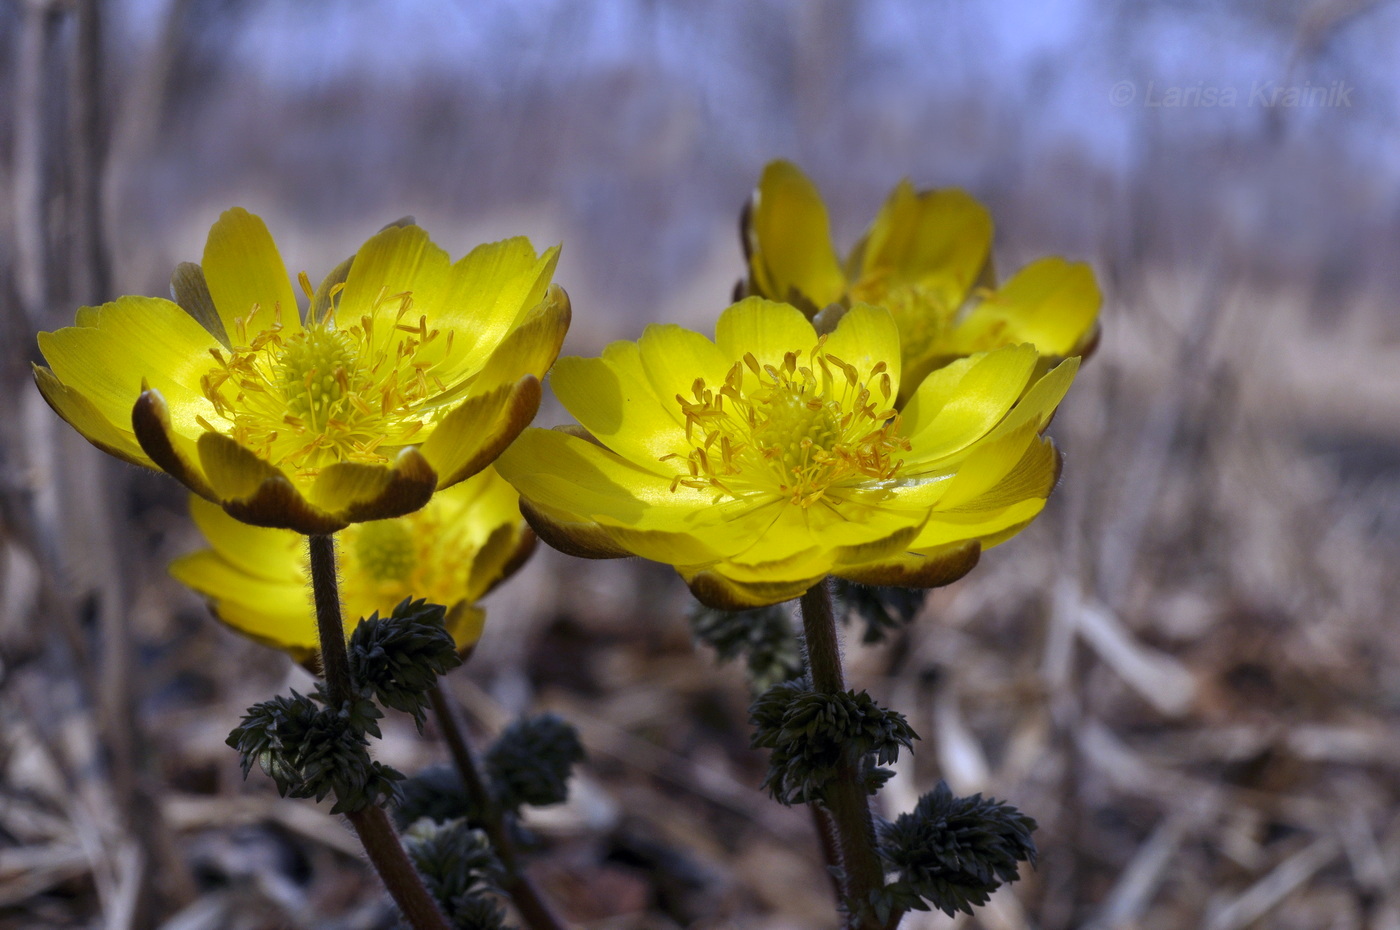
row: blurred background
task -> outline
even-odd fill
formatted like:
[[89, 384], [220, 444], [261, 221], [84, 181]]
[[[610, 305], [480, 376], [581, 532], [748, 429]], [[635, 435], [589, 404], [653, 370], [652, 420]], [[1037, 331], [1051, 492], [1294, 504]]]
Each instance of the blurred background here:
[[[282, 800], [258, 773], [245, 783], [224, 738], [247, 705], [310, 681], [283, 657], [230, 634], [164, 572], [169, 559], [198, 545], [176, 482], [107, 460], [49, 412], [29, 379], [35, 331], [71, 324], [75, 308], [126, 293], [164, 294], [175, 263], [198, 258], [217, 213], [239, 204], [265, 217], [291, 269], [321, 275], [384, 223], [411, 213], [454, 255], [509, 234], [565, 245], [557, 276], [575, 306], [567, 352], [588, 355], [658, 319], [709, 330], [742, 270], [737, 212], [769, 158], [793, 157], [825, 192], [839, 249], [848, 249], [895, 181], [968, 188], [993, 210], [1002, 275], [1046, 253], [1092, 262], [1104, 290], [1103, 339], [1051, 430], [1066, 453], [1064, 479], [1043, 518], [954, 586], [932, 593], [918, 619], [878, 648], [847, 635], [850, 680], [907, 715], [923, 739], [879, 801], [891, 818], [938, 782], [1007, 799], [1039, 819], [1040, 864], [972, 919], [911, 914], [908, 928], [1400, 928], [1400, 562], [1400, 5], [1362, 0], [935, 2], [616, 0], [0, 0], [0, 927], [372, 928], [391, 924], [350, 833], [309, 802]], [[578, 927], [834, 927], [832, 907], [809, 818], [760, 794], [764, 757], [748, 749], [746, 676], [690, 641], [688, 595], [669, 570], [637, 562], [581, 562], [544, 550], [493, 598], [482, 647], [449, 681], [481, 739], [527, 709], [554, 708], [579, 726], [590, 753], [568, 804], [536, 819], [535, 877]], [[395, 720], [378, 755], [408, 772], [444, 758], [440, 745]], [[541, 425], [565, 420], [547, 403]]]

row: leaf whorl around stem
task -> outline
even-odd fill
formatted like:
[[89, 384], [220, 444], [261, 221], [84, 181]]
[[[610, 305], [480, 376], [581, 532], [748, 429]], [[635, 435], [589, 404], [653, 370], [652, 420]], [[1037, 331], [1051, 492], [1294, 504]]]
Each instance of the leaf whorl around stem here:
[[927, 595], [927, 589], [866, 585], [839, 578], [833, 578], [833, 597], [838, 606], [838, 614], [847, 622], [858, 617], [866, 623], [861, 639], [867, 645], [884, 641], [890, 633], [910, 623], [922, 607]]
[[[321, 800], [330, 794], [337, 798], [332, 813], [352, 812], [395, 800], [400, 773], [369, 758], [365, 725], [367, 711], [354, 700], [340, 707], [320, 706], [312, 698], [292, 692], [291, 697], [280, 697], [252, 706], [225, 742], [240, 753], [242, 770], [246, 778], [255, 762], [274, 780], [280, 795]], [[369, 725], [373, 727], [373, 716], [368, 716]]]
[[750, 706], [750, 720], [755, 728], [751, 746], [771, 749], [769, 770], [763, 785], [778, 802], [789, 805], [822, 800], [823, 793], [845, 763], [859, 763], [867, 792], [873, 795], [889, 776], [889, 771], [877, 767], [896, 761], [901, 747], [909, 749], [917, 736], [902, 714], [879, 706], [865, 691], [828, 694], [813, 691], [808, 680], [804, 678], [773, 685]]
[[441, 822], [463, 819], [474, 825], [482, 824], [482, 813], [466, 789], [455, 767], [448, 765], [435, 765], [405, 779], [401, 784], [400, 801], [393, 814], [397, 826], [402, 830], [422, 819]]
[[515, 812], [525, 805], [540, 807], [562, 803], [567, 799], [568, 783], [574, 765], [584, 760], [585, 752], [576, 730], [573, 726], [554, 714], [546, 713], [520, 719], [504, 730], [485, 755], [485, 766], [493, 794], [504, 810]]
[[445, 607], [405, 598], [387, 617], [380, 618], [377, 612], [357, 624], [348, 644], [350, 671], [357, 686], [368, 691], [380, 704], [412, 715], [421, 733], [428, 704], [427, 692], [435, 686], [438, 677], [462, 662], [452, 637], [444, 627]]
[[504, 871], [485, 833], [460, 820], [437, 823], [424, 819], [415, 823], [404, 835], [406, 849], [426, 886], [455, 930], [499, 930], [504, 925], [505, 911], [494, 898], [500, 895]]
[[694, 639], [713, 648], [720, 662], [731, 661], [742, 656], [754, 689], [760, 692], [776, 683], [798, 677], [802, 672], [802, 661], [799, 642], [787, 606], [780, 604], [754, 610], [730, 612], [704, 606], [697, 602], [690, 619]]
[[1035, 863], [1036, 849], [1031, 833], [1038, 827], [1035, 820], [1006, 803], [979, 795], [957, 798], [943, 782], [920, 799], [914, 810], [880, 826], [880, 853], [888, 865], [899, 873], [898, 879], [885, 887], [886, 903], [901, 909], [927, 910], [931, 906], [951, 916], [960, 910], [971, 915], [973, 906], [982, 906], [999, 886], [1019, 879], [1019, 862]]

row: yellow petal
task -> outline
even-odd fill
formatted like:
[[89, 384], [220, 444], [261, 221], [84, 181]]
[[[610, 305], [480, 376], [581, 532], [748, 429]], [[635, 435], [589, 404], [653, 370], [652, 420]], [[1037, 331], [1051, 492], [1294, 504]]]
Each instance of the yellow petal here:
[[463, 360], [482, 355], [484, 348], [497, 345], [516, 322], [543, 299], [558, 260], [559, 248], [554, 246], [538, 256], [527, 238], [517, 237], [498, 242], [480, 245], [451, 267], [447, 287], [434, 321], [435, 325], [454, 331], [454, 355]]
[[1012, 472], [1038, 441], [1035, 426], [1027, 422], [1017, 429], [984, 439], [970, 448], [966, 457], [959, 465], [957, 473], [944, 489], [939, 501], [939, 509], [953, 508], [966, 504], [988, 491]]
[[303, 536], [293, 531], [256, 527], [234, 519], [219, 506], [192, 494], [189, 498], [190, 515], [195, 524], [218, 556], [248, 575], [262, 580], [305, 588], [309, 581], [305, 569], [307, 542]]
[[617, 342], [608, 346], [600, 358], [567, 357], [559, 360], [549, 376], [553, 391], [565, 408], [593, 437], [625, 458], [659, 472], [662, 456], [673, 455], [686, 456], [690, 451], [679, 406], [672, 397], [667, 403], [657, 396], [642, 366], [639, 347], [634, 342]]
[[640, 361], [654, 391], [664, 404], [679, 412], [675, 397], [680, 396], [693, 401], [696, 379], [702, 379], [711, 390], [719, 390], [735, 360], [726, 357], [710, 340], [699, 334], [674, 324], [650, 324], [638, 341]]
[[466, 573], [465, 595], [468, 600], [475, 601], [487, 593], [511, 571], [519, 566], [517, 547], [519, 539], [527, 536], [533, 545], [534, 534], [527, 531], [523, 535], [517, 503], [513, 523], [497, 525], [487, 538], [477, 548]]
[[427, 503], [436, 487], [438, 475], [415, 447], [407, 447], [398, 453], [392, 466], [345, 462], [335, 463], [323, 468], [311, 488], [307, 498], [313, 506], [332, 514], [348, 523], [390, 519], [418, 510]]
[[800, 310], [788, 304], [757, 297], [751, 297], [734, 304], [722, 312], [717, 322], [715, 344], [722, 356], [733, 363], [751, 352], [760, 365], [781, 366], [786, 353], [794, 351], [804, 354], [817, 344], [817, 334], [812, 325]]
[[1092, 269], [1085, 263], [1072, 263], [1057, 257], [1049, 257], [1030, 263], [979, 304], [957, 328], [952, 337], [953, 344], [973, 351], [999, 344], [1031, 342], [1042, 355], [1065, 356], [1077, 348], [1094, 326], [1102, 300]]
[[195, 441], [174, 431], [168, 405], [159, 391], [153, 389], [142, 392], [133, 406], [130, 417], [135, 436], [143, 450], [158, 467], [204, 498], [214, 500], [218, 498], [203, 472]]
[[940, 509], [954, 509], [962, 513], [988, 512], [1016, 505], [1026, 500], [1047, 498], [1058, 482], [1061, 465], [1061, 457], [1053, 442], [1047, 439], [1037, 439], [1032, 441], [1013, 468], [979, 494], [960, 503], [954, 498], [945, 498]]
[[178, 264], [171, 277], [171, 289], [172, 297], [178, 305], [204, 328], [225, 348], [232, 347], [222, 319], [216, 308], [201, 266], [192, 262], [183, 262]]
[[[874, 367], [883, 362], [890, 375], [891, 392], [890, 403], [898, 393], [901, 380], [901, 351], [899, 330], [892, 315], [887, 310], [864, 304], [857, 304], [843, 315], [826, 342], [826, 351], [854, 366], [864, 379]], [[879, 386], [871, 383], [870, 388], [878, 397]]]
[[198, 439], [197, 448], [202, 469], [220, 503], [232, 517], [257, 526], [290, 529], [309, 535], [330, 534], [344, 528], [347, 522], [310, 504], [285, 475], [230, 438], [217, 433], [207, 432]]
[[114, 424], [80, 393], [62, 384], [48, 368], [36, 365], [33, 369], [36, 385], [52, 409], [92, 444], [103, 451], [133, 464], [154, 469], [158, 467], [140, 448], [133, 433]]
[[607, 531], [591, 520], [541, 505], [535, 505], [523, 497], [520, 502], [521, 512], [535, 533], [550, 546], [567, 555], [580, 558], [605, 559], [627, 557], [633, 553], [617, 543]]
[[57, 379], [86, 398], [109, 421], [122, 427], [129, 423], [132, 406], [143, 389], [143, 383], [162, 392], [171, 408], [175, 429], [192, 435], [200, 431], [195, 416], [214, 417], [213, 407], [200, 393], [200, 378], [215, 364], [208, 350], [219, 347], [214, 337], [175, 303], [163, 299], [127, 296], [80, 315], [84, 324], [37, 335], [40, 348]]
[[859, 565], [843, 567], [834, 573], [841, 577], [863, 584], [878, 586], [898, 586], [928, 588], [950, 584], [970, 572], [980, 559], [981, 545], [976, 541], [951, 544], [917, 553], [910, 552]]
[[528, 373], [513, 384], [502, 384], [486, 394], [473, 395], [444, 417], [421, 447], [423, 457], [438, 476], [438, 489], [446, 488], [478, 472], [494, 461], [531, 421], [538, 409], [541, 396], [540, 382]]
[[219, 619], [243, 634], [264, 644], [290, 652], [300, 661], [318, 652], [319, 644], [310, 588], [305, 584], [272, 581], [247, 574], [212, 550], [203, 550], [177, 559], [170, 566], [170, 574], [182, 583], [209, 598], [215, 614]]
[[802, 578], [826, 573], [839, 564], [866, 561], [902, 550], [917, 536], [927, 514], [819, 504], [809, 508], [783, 504], [763, 526], [749, 533], [750, 545], [727, 561], [723, 571], [731, 578], [756, 580], [775, 577]]
[[444, 619], [444, 626], [456, 643], [459, 653], [468, 651], [478, 643], [484, 631], [486, 612], [480, 608], [464, 601], [450, 607]]
[[1080, 362], [1079, 358], [1070, 358], [1061, 362], [1034, 383], [1006, 417], [988, 437], [993, 438], [1020, 429], [1025, 423], [1033, 423], [1037, 432], [1044, 429], [1071, 385], [1077, 372]]
[[[390, 226], [376, 234], [363, 244], [352, 260], [336, 313], [337, 319], [347, 326], [365, 316], [395, 320], [404, 307], [403, 319], [407, 325], [415, 325], [421, 315], [426, 315], [442, 304], [447, 289], [450, 261], [446, 252], [432, 242], [421, 226]], [[411, 295], [411, 300], [405, 305], [404, 296]]]
[[787, 161], [774, 161], [765, 168], [751, 204], [746, 232], [753, 292], [772, 299], [807, 304], [804, 309], [814, 313], [843, 296], [846, 282], [831, 242], [830, 225], [825, 207], [815, 186], [795, 165]]
[[1035, 368], [1037, 356], [1032, 347], [1023, 345], [1007, 347], [952, 363], [930, 374], [922, 383], [904, 410], [902, 426], [913, 447], [908, 457], [910, 475], [918, 474], [920, 467], [930, 465], [964, 449], [984, 436], [998, 424], [1021, 395]]
[[558, 431], [535, 428], [525, 430], [497, 461], [497, 469], [525, 498], [552, 508], [588, 517], [602, 512], [624, 522], [636, 521], [649, 506], [665, 509], [677, 517], [709, 506], [711, 495], [682, 486], [672, 493], [669, 480], [596, 445]]
[[491, 353], [481, 372], [472, 382], [473, 390], [486, 390], [498, 384], [517, 381], [525, 373], [541, 379], [555, 362], [570, 325], [571, 308], [567, 293], [558, 285], [551, 285], [545, 296], [499, 344]]
[[[232, 344], [246, 344], [246, 338], [270, 328], [279, 317], [285, 332], [292, 333], [300, 329], [298, 306], [285, 265], [266, 226], [260, 218], [238, 207], [224, 212], [210, 230], [201, 262], [208, 290]], [[241, 329], [237, 322], [241, 319], [245, 322]]]
[[862, 247], [861, 281], [878, 280], [888, 285], [917, 284], [934, 290], [948, 307], [957, 307], [982, 272], [990, 254], [993, 226], [989, 211], [963, 190], [950, 189], [916, 192], [906, 179], [895, 188], [875, 218]]
[[[521, 494], [523, 511], [525, 500], [551, 517], [559, 516], [573, 523], [607, 523], [608, 534], [623, 548], [633, 545], [641, 546], [650, 533], [689, 535], [700, 540], [702, 545], [724, 552], [734, 552], [753, 537], [741, 519], [763, 502], [751, 500], [732, 500], [715, 504], [713, 493], [681, 486], [672, 491], [670, 479], [627, 461], [611, 451], [565, 433], [552, 430], [532, 429], [525, 431], [497, 461], [497, 469]], [[549, 530], [536, 530], [549, 542]], [[639, 531], [630, 536], [625, 530]]]
[[702, 603], [719, 610], [740, 611], [767, 606], [798, 598], [814, 585], [822, 581], [825, 575], [798, 580], [760, 581], [740, 581], [727, 577], [719, 568], [706, 568], [692, 571], [679, 570], [694, 596]]
[[1045, 507], [1045, 500], [1037, 498], [1027, 500], [1000, 510], [974, 513], [940, 512], [933, 514], [911, 546], [912, 551], [926, 551], [969, 540], [979, 540], [984, 550], [1004, 540], [1030, 522]]

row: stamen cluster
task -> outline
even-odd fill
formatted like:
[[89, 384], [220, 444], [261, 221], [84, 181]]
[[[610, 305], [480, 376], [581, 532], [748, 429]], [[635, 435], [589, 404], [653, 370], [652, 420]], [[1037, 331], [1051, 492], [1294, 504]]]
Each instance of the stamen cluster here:
[[[729, 370], [722, 385], [710, 387], [702, 377], [695, 380], [690, 398], [677, 394], [692, 449], [684, 459], [686, 469], [673, 479], [671, 488], [715, 489], [717, 500], [775, 491], [803, 509], [831, 496], [845, 484], [886, 481], [895, 478], [904, 462], [896, 455], [911, 448], [907, 439], [899, 434], [899, 415], [893, 408], [893, 384], [885, 362], [877, 362], [863, 378], [855, 366], [825, 351], [825, 336], [809, 353], [787, 352], [781, 365], [762, 364], [749, 352]], [[682, 459], [674, 452], [661, 460]]]
[[[200, 424], [211, 431], [224, 432], [271, 463], [291, 466], [299, 476], [315, 476], [324, 465], [338, 460], [382, 465], [390, 458], [378, 450], [405, 445], [431, 421], [433, 411], [424, 405], [447, 388], [431, 369], [450, 352], [453, 333], [429, 328], [425, 314], [414, 317], [412, 294], [379, 292], [369, 311], [342, 329], [336, 318], [337, 287], [324, 314], [289, 336], [284, 329], [281, 306], [276, 307], [271, 326], [250, 334], [247, 322], [259, 311], [257, 305], [235, 323], [234, 345], [226, 351], [209, 349], [215, 364], [200, 380], [202, 392], [224, 423], [220, 426], [200, 417]], [[310, 294], [309, 281], [302, 275], [303, 288]]]

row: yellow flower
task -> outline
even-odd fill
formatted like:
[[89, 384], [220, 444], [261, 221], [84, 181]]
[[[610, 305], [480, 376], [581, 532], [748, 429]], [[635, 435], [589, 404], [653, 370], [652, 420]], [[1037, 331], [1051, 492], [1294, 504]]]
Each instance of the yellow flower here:
[[839, 262], [831, 241], [828, 215], [817, 188], [793, 163], [777, 160], [766, 167], [744, 217], [742, 236], [750, 270], [742, 292], [793, 303], [811, 317], [833, 304], [843, 308], [860, 301], [888, 308], [898, 323], [903, 347], [904, 389], [899, 400], [905, 402], [928, 372], [951, 360], [1005, 345], [1032, 343], [1041, 355], [1054, 359], [1087, 354], [1097, 340], [1097, 315], [1102, 299], [1090, 266], [1053, 257], [1033, 261], [996, 289], [991, 254], [993, 224], [987, 209], [959, 188], [916, 192], [907, 180], [897, 185], [844, 264]]
[[[384, 616], [405, 597], [422, 598], [447, 606], [446, 624], [462, 652], [473, 647], [481, 635], [486, 614], [475, 602], [522, 565], [536, 539], [520, 518], [517, 493], [491, 467], [435, 496], [425, 507], [403, 518], [354, 524], [338, 534], [342, 608], [347, 632], [361, 619], [376, 611]], [[318, 653], [318, 634], [312, 598], [306, 538], [296, 532], [250, 526], [234, 519], [218, 507], [191, 494], [191, 515], [212, 548], [186, 555], [173, 562], [169, 570], [176, 579], [207, 597], [217, 618], [251, 638], [289, 653], [300, 662]]]
[[551, 375], [555, 393], [589, 435], [529, 428], [496, 464], [521, 494], [521, 509], [542, 539], [568, 554], [599, 558], [636, 555], [675, 566], [701, 601], [727, 610], [754, 607], [794, 598], [829, 574], [869, 584], [927, 587], [951, 582], [974, 566], [981, 550], [1013, 535], [1040, 511], [1057, 477], [1059, 454], [1040, 434], [1072, 380], [1079, 360], [1071, 359], [1037, 378], [1039, 358], [1031, 345], [1005, 347], [959, 360], [929, 375], [901, 413], [892, 409], [901, 381], [899, 332], [888, 310], [857, 304], [825, 337], [793, 306], [750, 297], [721, 314], [714, 341], [674, 325], [650, 325], [639, 341], [612, 343], [600, 358], [561, 358]]
[[261, 219], [240, 209], [227, 210], [210, 230], [202, 265], [182, 264], [171, 282], [176, 300], [131, 296], [78, 311], [75, 326], [39, 335], [39, 345], [51, 368], [35, 367], [37, 385], [51, 406], [94, 445], [132, 463], [168, 472], [197, 494], [243, 522], [313, 534], [331, 533], [355, 522], [396, 517], [421, 507], [434, 492], [463, 480], [488, 465], [534, 416], [540, 399], [539, 381], [556, 357], [571, 318], [567, 295], [551, 282], [558, 249], [539, 254], [521, 237], [479, 247], [455, 263], [414, 224], [382, 229], [328, 276], [314, 293], [304, 272], [299, 278], [310, 303], [303, 320], [279, 252]]

